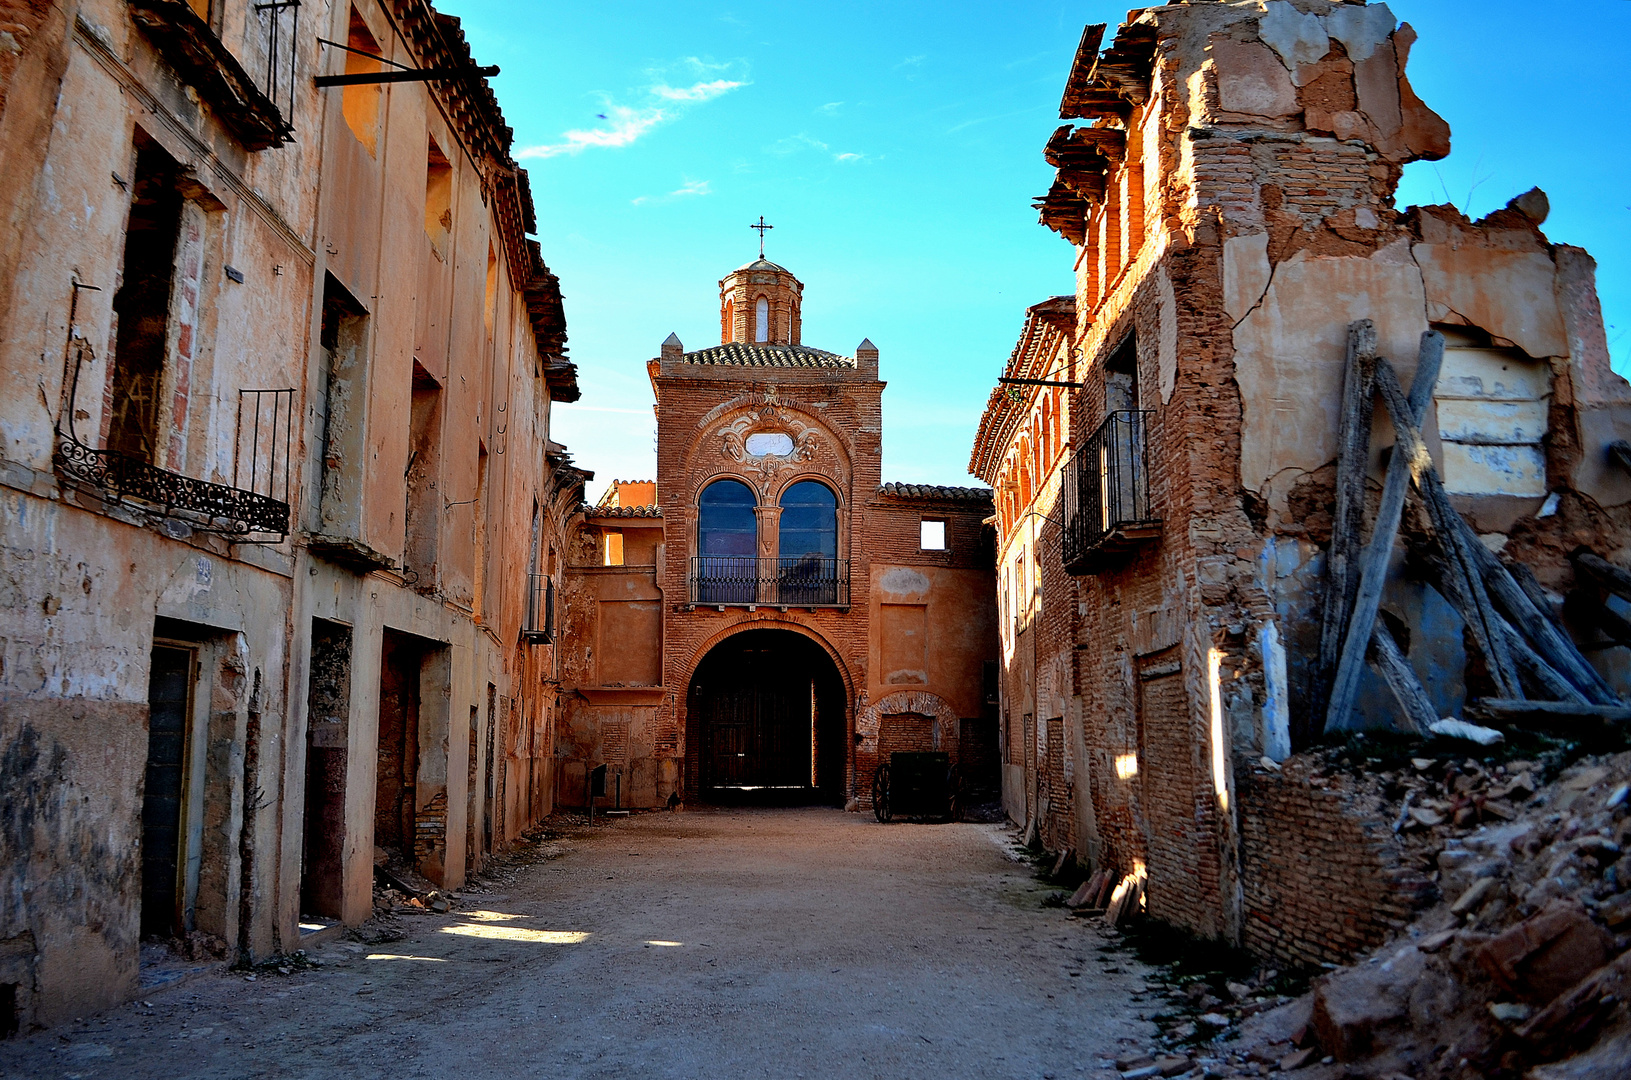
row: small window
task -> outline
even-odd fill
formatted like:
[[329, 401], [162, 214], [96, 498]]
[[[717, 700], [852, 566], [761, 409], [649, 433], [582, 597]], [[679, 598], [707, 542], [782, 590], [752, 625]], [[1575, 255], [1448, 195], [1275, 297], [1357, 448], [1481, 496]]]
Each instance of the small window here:
[[942, 520], [933, 520], [925, 519], [920, 522], [920, 550], [946, 550], [946, 523]]
[[755, 311], [755, 341], [761, 343], [769, 342], [769, 326], [770, 314], [768, 298], [760, 297], [757, 301]]

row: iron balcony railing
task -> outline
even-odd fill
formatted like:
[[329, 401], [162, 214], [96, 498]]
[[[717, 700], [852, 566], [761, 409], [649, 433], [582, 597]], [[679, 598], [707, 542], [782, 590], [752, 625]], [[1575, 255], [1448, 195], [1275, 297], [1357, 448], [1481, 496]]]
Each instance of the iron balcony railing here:
[[1149, 495], [1148, 438], [1149, 411], [1121, 410], [1112, 412], [1067, 465], [1063, 481], [1063, 559], [1067, 571], [1077, 575], [1096, 572], [1117, 554], [1159, 536], [1160, 520], [1153, 512]]
[[777, 558], [759, 558], [752, 556], [696, 556], [691, 560], [690, 601], [695, 604], [729, 605], [820, 606], [848, 607], [850, 600], [849, 560], [809, 555]]
[[87, 446], [67, 435], [60, 435], [53, 458], [55, 466], [66, 480], [91, 487], [114, 502], [133, 502], [139, 507], [185, 521], [193, 528], [239, 538], [257, 534], [285, 537], [289, 530], [290, 508], [288, 502], [257, 492], [191, 478], [157, 467], [134, 455]]
[[531, 644], [551, 644], [554, 640], [555, 590], [553, 579], [546, 574], [533, 572], [528, 574], [528, 591], [522, 638]]

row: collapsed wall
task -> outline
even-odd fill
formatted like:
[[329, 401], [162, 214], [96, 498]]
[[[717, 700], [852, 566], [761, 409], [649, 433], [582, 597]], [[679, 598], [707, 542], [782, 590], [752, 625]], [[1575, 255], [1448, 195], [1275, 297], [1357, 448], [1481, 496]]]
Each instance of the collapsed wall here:
[[[1533, 190], [1477, 222], [1448, 206], [1396, 209], [1393, 197], [1405, 164], [1449, 153], [1449, 127], [1413, 93], [1404, 71], [1416, 35], [1383, 5], [1278, 0], [1171, 6], [1134, 11], [1101, 51], [1103, 27], [1089, 27], [1065, 89], [1059, 128], [1045, 151], [1057, 179], [1038, 204], [1043, 221], [1077, 246], [1077, 362], [1066, 377], [1083, 383], [1071, 407], [1073, 448], [1060, 559], [1049, 571], [1076, 579], [1073, 685], [1089, 776], [1078, 797], [1090, 799], [1100, 861], [1121, 873], [1147, 875], [1147, 911], [1194, 931], [1300, 956], [1348, 955], [1402, 917], [1384, 903], [1350, 913], [1365, 932], [1337, 929], [1325, 914], [1283, 919], [1273, 946], [1251, 927], [1253, 905], [1301, 886], [1272, 876], [1300, 823], [1317, 836], [1331, 808], [1320, 798], [1247, 781], [1248, 762], [1285, 759], [1321, 736], [1330, 677], [1326, 595], [1346, 568], [1332, 565], [1333, 534], [1356, 552], [1370, 531], [1395, 435], [1381, 402], [1361, 402], [1367, 450], [1353, 477], [1363, 495], [1344, 521], [1334, 521], [1350, 325], [1368, 320], [1401, 385], [1410, 386], [1424, 332], [1446, 339], [1442, 370], [1420, 425], [1422, 441], [1451, 504], [1486, 549], [1524, 562], [1547, 595], [1541, 599], [1616, 692], [1631, 688], [1628, 653], [1599, 581], [1579, 579], [1568, 556], [1581, 546], [1612, 558], [1631, 538], [1631, 478], [1608, 449], [1631, 430], [1631, 386], [1611, 372], [1589, 255], [1545, 238], [1546, 196]], [[1492, 697], [1491, 668], [1457, 607], [1412, 558], [1412, 543], [1437, 535], [1420, 505], [1412, 501], [1382, 587], [1379, 615], [1437, 716], [1459, 715], [1469, 699]], [[1387, 682], [1366, 668], [1343, 728], [1393, 728], [1401, 716]], [[1102, 464], [1118, 421], [1142, 439], [1115, 482]], [[1366, 830], [1346, 807], [1338, 833]], [[1388, 858], [1377, 853], [1365, 873], [1387, 876]]]

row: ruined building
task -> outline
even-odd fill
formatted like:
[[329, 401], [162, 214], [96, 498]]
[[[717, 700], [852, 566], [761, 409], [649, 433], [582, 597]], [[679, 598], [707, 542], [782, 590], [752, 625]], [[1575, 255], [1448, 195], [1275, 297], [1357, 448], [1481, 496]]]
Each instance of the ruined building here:
[[[509, 156], [511, 133], [457, 26], [422, 0], [251, 5], [205, 0], [91, 0], [78, 5], [4, 4], [6, 50], [0, 57], [0, 155], [6, 163], [0, 274], [0, 756], [0, 1029], [50, 1022], [113, 1004], [138, 991], [140, 943], [184, 939], [190, 951], [256, 959], [300, 947], [303, 934], [369, 917], [376, 861], [449, 887], [551, 806], [554, 649], [549, 613], [584, 477], [549, 438], [550, 402], [576, 398], [558, 286], [540, 258], [527, 179]], [[419, 69], [462, 74], [427, 81]]]
[[[1477, 222], [1448, 206], [1394, 207], [1402, 166], [1449, 153], [1448, 126], [1413, 94], [1404, 70], [1415, 35], [1382, 4], [1229, 0], [1134, 10], [1106, 43], [1103, 26], [1088, 26], [1065, 85], [1058, 128], [1043, 151], [1057, 176], [1038, 206], [1044, 223], [1075, 246], [1076, 293], [1032, 306], [1005, 375], [1054, 385], [1010, 384], [991, 395], [970, 464], [997, 492], [1005, 802], [1051, 846], [1140, 882], [1150, 915], [1293, 960], [1338, 960], [1380, 939], [1423, 886], [1388, 845], [1389, 831], [1275, 765], [1331, 728], [1413, 729], [1468, 708], [1521, 708], [1525, 698], [1605, 708], [1631, 688], [1631, 635], [1580, 565], [1580, 549], [1615, 558], [1630, 539], [1625, 439], [1631, 432], [1631, 386], [1611, 371], [1589, 255], [1545, 238], [1546, 197], [1535, 190]], [[1419, 427], [1402, 454], [1392, 453], [1402, 403]], [[1398, 537], [1377, 523], [1413, 483]], [[1376, 629], [1348, 641], [1349, 613], [1364, 610]], [[1383, 539], [1362, 561], [1371, 529]]]
[[653, 807], [674, 799], [820, 801], [868, 808], [876, 766], [895, 750], [940, 750], [974, 781], [994, 768], [994, 702], [986, 687], [995, 662], [988, 490], [880, 483], [882, 432], [879, 351], [866, 340], [848, 357], [801, 343], [802, 283], [784, 268], [760, 257], [720, 280], [721, 343], [690, 352], [671, 334], [648, 367], [656, 403], [658, 454], [656, 483], [617, 483], [598, 506], [585, 508], [569, 554], [562, 618], [564, 650], [557, 745], [560, 802], [583, 806], [594, 769], [606, 765], [606, 805]]

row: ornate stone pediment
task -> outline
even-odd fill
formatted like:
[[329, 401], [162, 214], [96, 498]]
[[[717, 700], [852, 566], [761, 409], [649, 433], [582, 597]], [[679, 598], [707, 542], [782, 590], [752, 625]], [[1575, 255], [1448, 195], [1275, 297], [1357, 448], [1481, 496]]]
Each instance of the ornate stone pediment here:
[[[783, 472], [814, 463], [835, 463], [837, 457], [825, 432], [795, 412], [768, 403], [742, 412], [712, 432], [723, 457], [760, 476], [762, 485], [767, 486]], [[750, 453], [747, 443], [750, 435], [783, 434], [791, 444], [789, 452]]]

